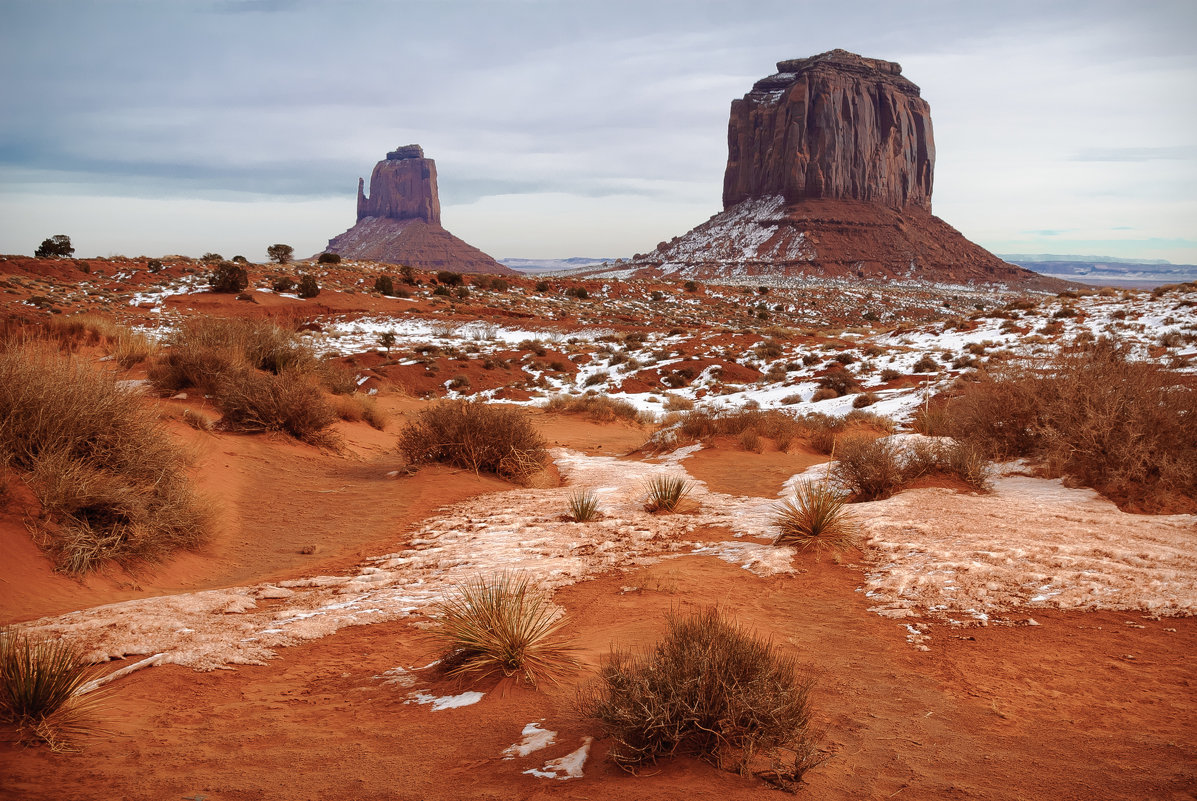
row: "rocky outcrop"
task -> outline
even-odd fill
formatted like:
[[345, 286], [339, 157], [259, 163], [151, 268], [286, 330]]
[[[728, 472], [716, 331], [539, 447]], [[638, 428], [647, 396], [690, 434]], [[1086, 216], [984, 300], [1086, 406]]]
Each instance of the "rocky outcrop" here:
[[862, 57], [839, 49], [809, 58], [777, 62], [778, 73], [758, 81], [747, 95], [732, 103], [728, 132], [729, 153], [723, 196], [725, 210], [749, 198], [781, 195], [787, 202], [825, 198], [868, 201], [899, 208], [912, 205], [930, 210], [935, 152], [929, 106], [920, 96], [919, 87], [903, 77], [898, 63]]
[[331, 239], [325, 250], [345, 257], [411, 266], [418, 269], [511, 275], [519, 273], [499, 263], [487, 254], [456, 237], [442, 227], [435, 161], [426, 158], [420, 145], [406, 145], [388, 153], [385, 159], [376, 165], [371, 175], [369, 197], [364, 193], [364, 181], [359, 178], [357, 205], [357, 223], [347, 231]]
[[424, 157], [422, 148], [418, 145], [407, 145], [387, 153], [386, 159], [374, 166], [370, 181], [370, 197], [364, 194], [364, 181], [359, 178], [357, 209], [357, 220], [373, 217], [401, 220], [417, 219], [436, 225], [440, 224], [440, 211], [435, 162]]
[[758, 81], [748, 94], [732, 103], [728, 132], [729, 153], [723, 192], [724, 211], [685, 234], [610, 270], [611, 274], [706, 279], [807, 275], [843, 278], [904, 279], [956, 283], [999, 283], [1022, 287], [1058, 288], [1064, 284], [1007, 263], [970, 241], [930, 211], [935, 153], [929, 107], [916, 85], [902, 76], [899, 64], [836, 50], [809, 58], [778, 62], [778, 73]]

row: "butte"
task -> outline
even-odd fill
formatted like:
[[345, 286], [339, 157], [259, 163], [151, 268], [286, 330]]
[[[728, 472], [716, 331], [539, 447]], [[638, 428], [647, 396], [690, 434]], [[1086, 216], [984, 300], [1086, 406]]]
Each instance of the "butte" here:
[[996, 283], [1021, 288], [1060, 288], [1066, 284], [1005, 262], [973, 242], [931, 212], [935, 150], [929, 106], [897, 63], [864, 57], [839, 49], [807, 58], [778, 62], [777, 73], [757, 81], [745, 96], [732, 102], [728, 131], [728, 160], [724, 178], [723, 211], [687, 233], [617, 266], [637, 277], [725, 278], [805, 275], [842, 278], [921, 280], [952, 283]]
[[420, 145], [408, 145], [387, 153], [386, 158], [376, 164], [371, 175], [369, 198], [364, 193], [364, 181], [359, 178], [357, 202], [357, 222], [352, 228], [330, 240], [325, 250], [346, 257], [408, 266], [423, 270], [447, 270], [463, 273], [484, 273], [498, 275], [518, 275], [515, 271], [499, 263], [487, 254], [463, 241], [442, 227], [435, 161], [425, 158]]

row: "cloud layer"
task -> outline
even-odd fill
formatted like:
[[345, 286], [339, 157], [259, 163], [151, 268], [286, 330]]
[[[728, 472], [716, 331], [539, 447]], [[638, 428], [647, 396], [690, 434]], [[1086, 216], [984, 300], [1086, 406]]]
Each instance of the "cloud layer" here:
[[517, 0], [419, 2], [236, 0], [202, 3], [140, 2], [68, 3], [13, 0], [0, 27], [0, 103], [0, 252], [29, 252], [50, 233], [70, 233], [81, 254], [237, 251], [262, 259], [266, 243], [285, 240], [308, 254], [353, 223], [356, 183], [389, 148], [416, 141], [437, 161], [446, 227], [495, 256], [630, 255], [682, 232], [719, 210], [728, 106], [779, 60], [839, 48], [899, 61], [932, 105], [937, 141], [935, 211], [972, 238], [997, 251], [1050, 251], [1066, 239], [1082, 251], [1196, 262], [1197, 109], [1191, 101], [1197, 61], [1186, 38], [1197, 26], [1197, 13], [1187, 1], [1126, 8], [1119, 3], [895, 4], [887, 3], [560, 2]]

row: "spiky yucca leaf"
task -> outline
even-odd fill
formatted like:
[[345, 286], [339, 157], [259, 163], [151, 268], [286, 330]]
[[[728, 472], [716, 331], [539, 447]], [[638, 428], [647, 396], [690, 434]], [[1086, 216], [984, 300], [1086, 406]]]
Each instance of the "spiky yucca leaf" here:
[[801, 549], [813, 546], [819, 548], [827, 547], [844, 548], [850, 544], [855, 534], [855, 526], [846, 507], [846, 498], [824, 482], [804, 482], [797, 486], [794, 496], [779, 504], [774, 522], [782, 530], [776, 544], [791, 545]]
[[450, 676], [481, 676], [498, 672], [506, 676], [519, 675], [534, 687], [541, 676], [556, 681], [556, 675], [578, 667], [570, 641], [559, 635], [566, 623], [545, 596], [532, 587], [528, 576], [504, 572], [492, 577], [477, 577], [458, 586], [456, 595], [442, 602], [437, 611], [442, 626], [433, 634], [446, 648], [443, 665]]
[[105, 694], [83, 696], [81, 692], [91, 673], [90, 667], [68, 641], [33, 638], [10, 628], [0, 629], [0, 718], [16, 726], [22, 740], [44, 741], [54, 750], [69, 749], [69, 738], [93, 730], [88, 718], [104, 704]]
[[684, 499], [688, 496], [692, 489], [692, 485], [683, 478], [674, 476], [658, 476], [649, 480], [646, 486], [647, 500], [644, 508], [650, 512], [676, 512]]
[[572, 519], [577, 522], [589, 522], [597, 519], [601, 516], [598, 510], [598, 498], [592, 490], [581, 490], [571, 495], [569, 501], [569, 512]]

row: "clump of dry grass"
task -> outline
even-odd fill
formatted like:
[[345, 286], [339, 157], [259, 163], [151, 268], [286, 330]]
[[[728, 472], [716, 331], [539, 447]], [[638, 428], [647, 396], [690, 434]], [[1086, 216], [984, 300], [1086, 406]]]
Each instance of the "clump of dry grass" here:
[[590, 522], [598, 519], [602, 516], [598, 508], [598, 496], [591, 490], [581, 490], [571, 495], [568, 502], [570, 518], [576, 522]]
[[364, 421], [379, 431], [385, 430], [387, 422], [387, 415], [379, 407], [372, 396], [354, 395], [345, 396], [334, 396], [331, 404], [336, 414], [339, 418], [348, 422], [355, 422]]
[[775, 544], [789, 545], [802, 549], [810, 547], [843, 549], [850, 546], [857, 530], [846, 508], [847, 498], [835, 490], [826, 482], [803, 482], [796, 487], [794, 496], [779, 504], [774, 522], [782, 531]]
[[689, 495], [693, 488], [690, 482], [680, 477], [674, 476], [657, 476], [649, 479], [645, 487], [646, 495], [645, 510], [651, 513], [676, 513], [681, 507], [683, 502]]
[[415, 421], [405, 426], [400, 435], [399, 448], [411, 463], [441, 462], [472, 470], [492, 472], [509, 479], [525, 480], [543, 468], [548, 457], [544, 441], [523, 409], [489, 404], [481, 401], [451, 400], [438, 403], [421, 411]]
[[1048, 364], [1006, 366], [967, 388], [948, 404], [952, 433], [996, 458], [1029, 457], [1039, 462], [1049, 475], [1068, 476], [1094, 488], [1128, 508], [1148, 512], [1189, 512], [1197, 510], [1197, 390], [1185, 379], [1153, 363], [1130, 361], [1125, 348], [1103, 339], [1080, 352], [1061, 355]]
[[161, 391], [172, 392], [189, 387], [212, 389], [228, 374], [245, 369], [261, 370], [276, 374], [284, 372], [311, 374], [317, 370], [318, 362], [311, 351], [296, 334], [269, 321], [203, 317], [186, 320], [166, 338], [166, 348], [148, 372], [149, 378]]
[[53, 554], [59, 570], [80, 574], [107, 558], [123, 563], [156, 558], [175, 549], [193, 547], [206, 538], [210, 520], [208, 506], [195, 495], [186, 476], [184, 458], [170, 440], [160, 420], [138, 395], [117, 385], [113, 375], [38, 343], [0, 345], [0, 461], [22, 471], [49, 518], [36, 532], [41, 544]]
[[440, 665], [448, 675], [456, 677], [480, 677], [499, 673], [505, 676], [519, 676], [533, 686], [543, 677], [556, 682], [556, 677], [577, 667], [573, 645], [560, 634], [566, 623], [545, 595], [535, 589], [527, 576], [505, 572], [490, 578], [480, 577], [457, 586], [456, 594], [439, 604], [435, 614], [441, 625], [432, 633], [445, 649]]
[[83, 695], [82, 690], [90, 677], [91, 667], [67, 640], [32, 638], [12, 628], [2, 628], [0, 632], [0, 718], [17, 730], [19, 740], [26, 743], [43, 742], [55, 751], [70, 750], [72, 738], [92, 732], [94, 716], [103, 706], [107, 696], [100, 694]]
[[558, 395], [551, 397], [545, 407], [546, 411], [556, 413], [583, 413], [598, 422], [612, 422], [616, 420], [625, 420], [631, 422], [643, 422], [642, 416], [635, 406], [624, 400], [613, 399], [606, 395], [589, 392], [580, 396]]
[[822, 761], [814, 747], [810, 727], [809, 692], [813, 682], [800, 671], [794, 657], [780, 652], [772, 643], [752, 635], [713, 607], [687, 615], [673, 613], [668, 617], [666, 636], [646, 653], [613, 652], [601, 669], [598, 678], [579, 693], [578, 704], [582, 716], [596, 720], [613, 744], [608, 755], [617, 765], [633, 773], [664, 758], [678, 754], [695, 755], [720, 767], [748, 773], [758, 756], [772, 759], [775, 777], [797, 783], [805, 771]]

